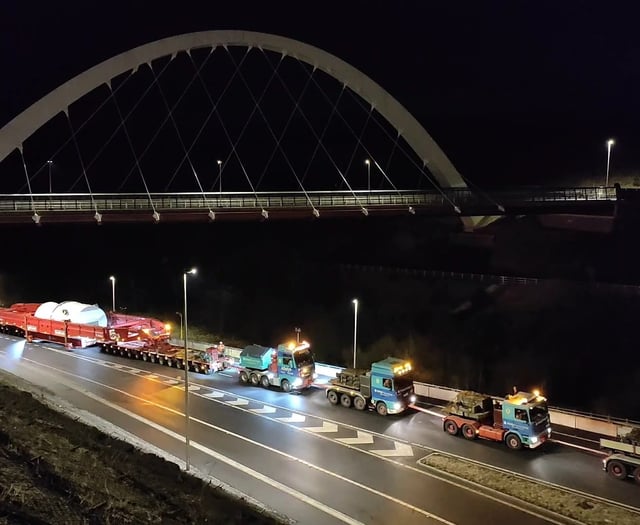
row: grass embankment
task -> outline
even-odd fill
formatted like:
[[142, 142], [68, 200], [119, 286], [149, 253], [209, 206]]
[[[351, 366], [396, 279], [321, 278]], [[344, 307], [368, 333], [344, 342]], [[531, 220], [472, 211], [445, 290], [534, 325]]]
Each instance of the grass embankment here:
[[514, 475], [458, 458], [434, 453], [420, 460], [420, 464], [442, 471], [478, 484], [501, 493], [518, 499], [580, 522], [586, 525], [638, 525], [640, 521], [640, 512], [634, 512], [612, 504], [567, 490]]

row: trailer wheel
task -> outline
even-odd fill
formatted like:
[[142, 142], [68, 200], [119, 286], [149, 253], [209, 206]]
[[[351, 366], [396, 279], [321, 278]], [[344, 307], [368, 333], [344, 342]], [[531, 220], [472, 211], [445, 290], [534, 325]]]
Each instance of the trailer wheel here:
[[148, 360], [148, 358], [147, 354], [143, 354], [142, 356], [142, 360], [145, 362], [149, 361]]
[[383, 416], [387, 416], [388, 412], [387, 406], [386, 405], [383, 401], [379, 401], [376, 405], [376, 410], [379, 415]]
[[337, 392], [333, 390], [329, 390], [327, 393], [327, 397], [329, 401], [332, 405], [337, 405], [339, 401], [339, 398]]
[[446, 420], [444, 423], [443, 427], [444, 431], [451, 435], [455, 436], [459, 434], [459, 429], [455, 421], [451, 420]]
[[250, 380], [252, 384], [252, 385], [256, 386], [259, 384], [260, 380], [258, 375], [254, 373], [251, 373], [250, 376]]
[[264, 375], [260, 377], [260, 382], [261, 386], [265, 388], [269, 388], [270, 384], [269, 379], [266, 375]]
[[365, 399], [364, 398], [360, 396], [356, 396], [353, 400], [354, 407], [358, 410], [363, 411], [361, 410], [365, 410], [367, 404]]
[[246, 371], [241, 371], [239, 375], [240, 382], [245, 384], [248, 383], [249, 379], [249, 377]]
[[346, 408], [350, 408], [352, 404], [352, 400], [350, 396], [347, 394], [343, 393], [340, 397], [340, 402], [342, 406]]
[[508, 433], [505, 439], [505, 442], [508, 447], [509, 448], [513, 450], [518, 450], [523, 447], [522, 446], [522, 442], [518, 435], [513, 433]]
[[477, 435], [475, 429], [472, 425], [468, 424], [464, 424], [462, 427], [462, 434], [464, 438], [468, 440], [472, 440], [476, 439]]
[[628, 475], [627, 467], [619, 460], [610, 460], [607, 465], [607, 472], [613, 477], [617, 479], [625, 479]]
[[640, 466], [638, 467], [636, 467], [633, 472], [633, 477], [634, 481], [638, 484], [640, 484]]
[[287, 393], [291, 391], [291, 386], [288, 380], [284, 379], [283, 379], [281, 383], [281, 387], [283, 391]]

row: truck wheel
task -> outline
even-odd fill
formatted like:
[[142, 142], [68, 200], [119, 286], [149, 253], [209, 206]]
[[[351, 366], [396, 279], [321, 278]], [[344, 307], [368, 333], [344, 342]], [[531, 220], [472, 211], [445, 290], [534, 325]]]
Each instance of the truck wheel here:
[[249, 377], [246, 371], [241, 371], [239, 375], [240, 382], [245, 384], [248, 383], [249, 379]]
[[358, 410], [363, 411], [361, 410], [365, 410], [367, 404], [365, 399], [359, 396], [356, 396], [353, 401], [354, 407]]
[[288, 392], [287, 393], [291, 391], [291, 386], [288, 380], [284, 379], [283, 379], [281, 383], [281, 387], [284, 392]]
[[338, 395], [335, 391], [331, 390], [330, 389], [327, 393], [327, 398], [332, 405], [337, 405], [339, 401], [339, 399]]
[[269, 379], [267, 376], [263, 375], [260, 379], [260, 384], [261, 382], [262, 387], [267, 388], [270, 386]]
[[252, 384], [252, 385], [256, 386], [258, 385], [260, 380], [258, 375], [254, 373], [253, 372], [250, 376], [250, 380]]
[[459, 434], [459, 429], [455, 421], [451, 420], [446, 420], [444, 423], [443, 427], [444, 431], [451, 435], [455, 436]]
[[386, 416], [388, 414], [388, 410], [386, 405], [384, 402], [380, 401], [376, 404], [376, 410], [378, 414], [382, 416]]
[[610, 460], [607, 465], [607, 472], [613, 477], [617, 479], [625, 479], [628, 475], [627, 469], [625, 465], [621, 461], [617, 460]]
[[633, 477], [634, 481], [638, 484], [640, 484], [640, 466], [638, 467], [636, 467], [633, 472]]
[[462, 427], [462, 434], [464, 438], [468, 440], [472, 440], [476, 439], [477, 435], [475, 429], [472, 425], [468, 424], [464, 424]]
[[350, 408], [352, 404], [352, 400], [350, 396], [346, 394], [343, 393], [340, 398], [340, 402], [342, 406], [346, 408]]
[[505, 442], [508, 447], [509, 448], [513, 450], [518, 450], [522, 448], [522, 444], [521, 440], [517, 434], [510, 433], [505, 437]]

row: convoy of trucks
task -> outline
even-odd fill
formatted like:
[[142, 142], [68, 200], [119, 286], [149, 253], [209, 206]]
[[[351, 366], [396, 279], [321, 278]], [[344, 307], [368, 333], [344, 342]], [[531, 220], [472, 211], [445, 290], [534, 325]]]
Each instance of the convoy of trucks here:
[[347, 408], [354, 406], [357, 410], [374, 409], [379, 415], [396, 414], [403, 412], [416, 400], [414, 392], [413, 381], [410, 375], [412, 368], [410, 362], [398, 358], [390, 357], [380, 361], [374, 362], [369, 370], [348, 368], [338, 373], [335, 379], [331, 379], [327, 387], [326, 396], [330, 403], [334, 405], [340, 404]]
[[603, 470], [607, 471], [611, 476], [617, 479], [623, 480], [631, 477], [636, 483], [640, 484], [640, 428], [634, 428], [627, 434], [617, 440], [605, 438], [600, 438], [600, 448], [606, 451], [608, 454], [603, 460]]
[[[61, 303], [18, 303], [6, 308], [0, 308], [0, 332], [22, 337], [30, 342], [42, 340], [61, 344], [70, 349], [97, 345], [105, 353], [156, 363], [206, 374], [232, 368], [238, 369], [240, 382], [265, 387], [276, 386], [287, 392], [309, 389], [317, 378], [314, 361], [308, 342], [281, 344], [275, 348], [249, 344], [240, 353], [238, 360], [226, 355], [223, 343], [200, 350], [189, 348], [186, 357], [184, 347], [170, 344], [170, 327], [159, 320], [111, 312], [107, 314], [96, 306], [69, 301]], [[503, 442], [511, 449], [536, 448], [551, 438], [551, 425], [546, 399], [537, 392], [519, 392], [499, 398], [463, 390], [444, 408], [443, 430], [452, 435], [460, 435], [469, 440], [480, 438]], [[402, 359], [390, 357], [372, 364], [369, 370], [348, 368], [340, 370], [325, 386], [327, 399], [331, 404], [359, 410], [372, 409], [381, 415], [402, 413], [416, 401], [411, 371], [411, 363]], [[632, 478], [640, 485], [640, 428], [617, 440], [602, 438], [599, 446], [609, 454], [603, 460], [603, 469], [616, 479]]]
[[310, 388], [316, 378], [315, 366], [309, 343], [305, 341], [299, 343], [279, 344], [277, 349], [253, 344], [244, 348], [240, 354], [238, 370], [240, 382], [266, 387], [273, 386], [279, 387], [285, 392], [306, 390]]
[[549, 439], [551, 435], [550, 419], [546, 399], [537, 393], [519, 392], [501, 399], [469, 391], [462, 391], [457, 394], [454, 400], [444, 407], [443, 430], [451, 435], [460, 435], [469, 440], [480, 438], [503, 442], [511, 449], [517, 450], [523, 447], [536, 448]]

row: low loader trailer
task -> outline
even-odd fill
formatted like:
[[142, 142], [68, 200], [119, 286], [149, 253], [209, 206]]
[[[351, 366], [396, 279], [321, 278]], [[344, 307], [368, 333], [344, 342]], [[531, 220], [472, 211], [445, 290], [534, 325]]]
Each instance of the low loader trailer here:
[[608, 456], [603, 459], [603, 470], [607, 471], [611, 476], [617, 479], [623, 480], [631, 477], [636, 483], [640, 484], [640, 428], [634, 428], [630, 433], [616, 440], [604, 438], [600, 438], [600, 448], [608, 452]]

